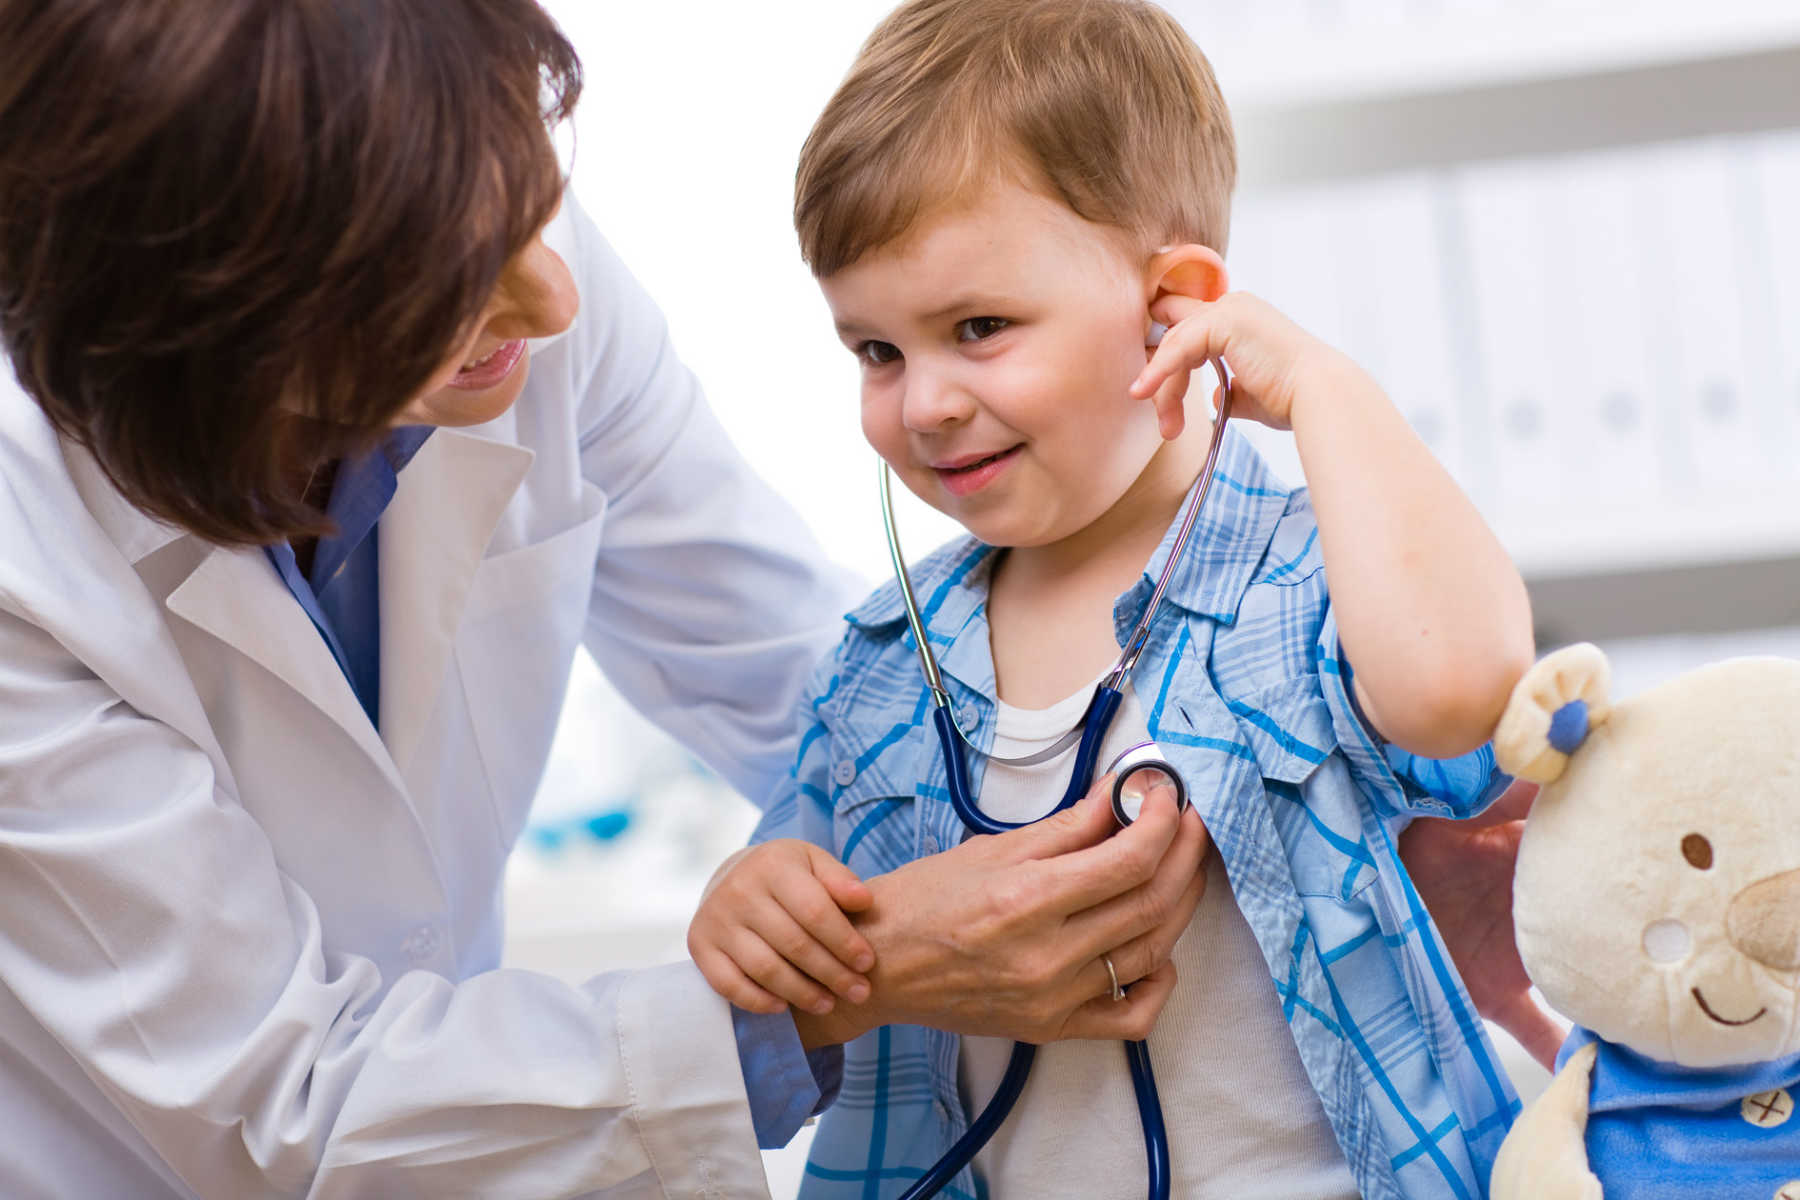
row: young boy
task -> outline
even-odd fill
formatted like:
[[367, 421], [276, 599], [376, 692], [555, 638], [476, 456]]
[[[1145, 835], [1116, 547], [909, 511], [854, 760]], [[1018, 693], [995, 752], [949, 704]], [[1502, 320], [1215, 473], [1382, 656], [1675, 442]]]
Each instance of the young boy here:
[[[1179, 979], [1150, 1038], [1179, 1197], [1479, 1197], [1516, 1100], [1396, 852], [1396, 836], [1412, 814], [1471, 815], [1499, 790], [1486, 739], [1531, 651], [1528, 605], [1518, 575], [1476, 513], [1366, 373], [1250, 296], [1228, 293], [1223, 255], [1235, 166], [1229, 119], [1208, 65], [1172, 17], [1139, 0], [912, 0], [878, 28], [808, 139], [799, 168], [795, 223], [845, 343], [861, 362], [863, 432], [907, 486], [971, 533], [916, 565], [912, 584], [964, 730], [994, 756], [1025, 756], [1074, 726], [1161, 570], [1211, 436], [1202, 392], [1184, 406], [1189, 371], [1220, 353], [1234, 372], [1234, 416], [1294, 430], [1310, 489], [1295, 491], [1273, 477], [1242, 437], [1228, 432], [1212, 488], [1102, 754], [1154, 738], [1180, 770], [1213, 842], [1202, 905], [1171, 956]], [[889, 870], [961, 839], [896, 588], [889, 585], [853, 614], [843, 643], [812, 681], [794, 780], [706, 901], [689, 937], [697, 962], [726, 997], [745, 1009], [828, 1005], [827, 985], [855, 1004], [881, 981], [830, 895], [844, 896], [844, 868], [792, 839], [827, 849], [859, 876]], [[945, 1153], [995, 1091], [1011, 1046], [1003, 1041], [890, 1025], [847, 1046], [841, 1095], [816, 1134], [805, 1196], [895, 1196]], [[1012, 1116], [948, 1194], [1035, 1198], [1144, 1196], [1145, 1154], [1125, 1056], [1114, 1043], [1070, 1041], [1046, 1045]], [[971, 757], [971, 774], [984, 811], [1013, 822], [1040, 816], [1062, 792], [1074, 752], [1031, 767]]]

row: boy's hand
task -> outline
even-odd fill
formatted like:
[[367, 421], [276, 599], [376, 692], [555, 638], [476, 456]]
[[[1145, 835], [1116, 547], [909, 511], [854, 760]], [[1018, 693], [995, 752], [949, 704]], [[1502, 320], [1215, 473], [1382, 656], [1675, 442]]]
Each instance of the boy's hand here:
[[741, 851], [721, 865], [706, 890], [688, 936], [689, 952], [709, 983], [734, 1006], [756, 1013], [779, 1013], [789, 1004], [820, 1015], [834, 1008], [833, 992], [857, 1004], [869, 998], [869, 982], [864, 974], [874, 965], [874, 954], [867, 940], [853, 928], [845, 913], [863, 911], [873, 902], [870, 891], [853, 872], [826, 850], [804, 841], [785, 838]]
[[1294, 408], [1307, 380], [1324, 371], [1358, 370], [1351, 360], [1296, 325], [1268, 303], [1246, 292], [1231, 292], [1212, 303], [1173, 293], [1162, 295], [1150, 309], [1152, 317], [1169, 329], [1131, 389], [1134, 398], [1154, 399], [1164, 439], [1174, 439], [1185, 427], [1185, 401], [1190, 374], [1216, 356], [1224, 359], [1234, 380], [1233, 417], [1249, 418], [1276, 429], [1292, 429]]

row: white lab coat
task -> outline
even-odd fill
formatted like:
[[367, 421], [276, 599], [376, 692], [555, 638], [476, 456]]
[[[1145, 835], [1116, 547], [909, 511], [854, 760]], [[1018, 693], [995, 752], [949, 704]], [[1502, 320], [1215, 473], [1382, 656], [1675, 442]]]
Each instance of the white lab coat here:
[[58, 440], [0, 362], [0, 1122], [0, 1195], [7, 1197], [334, 1197], [767, 1196], [727, 1010], [690, 964], [595, 976], [583, 987], [499, 968], [501, 875], [547, 757], [572, 657], [583, 639], [625, 695], [754, 797], [789, 763], [791, 702], [847, 596], [800, 523], [741, 463], [671, 350], [661, 316], [571, 202], [555, 231], [581, 287], [583, 310], [572, 332], [537, 350], [524, 396], [505, 417], [475, 430], [438, 430], [406, 469], [380, 527], [382, 692], [379, 736], [320, 638], [260, 550], [223, 551], [150, 520], [124, 503], [85, 453]]

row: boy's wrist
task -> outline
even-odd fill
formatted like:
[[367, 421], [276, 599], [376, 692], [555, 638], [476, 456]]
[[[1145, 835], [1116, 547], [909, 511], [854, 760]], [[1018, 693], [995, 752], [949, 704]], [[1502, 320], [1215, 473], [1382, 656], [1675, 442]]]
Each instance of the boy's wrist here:
[[1367, 372], [1348, 356], [1321, 341], [1296, 365], [1288, 413], [1290, 428], [1297, 432], [1312, 422], [1314, 411], [1321, 405], [1329, 406], [1337, 416], [1351, 406], [1387, 402], [1385, 395]]

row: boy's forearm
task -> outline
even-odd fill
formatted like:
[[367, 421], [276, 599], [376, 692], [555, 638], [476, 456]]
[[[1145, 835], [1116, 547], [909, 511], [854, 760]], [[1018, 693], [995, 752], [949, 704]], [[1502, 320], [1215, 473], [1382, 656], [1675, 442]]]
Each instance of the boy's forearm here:
[[1472, 503], [1414, 433], [1374, 380], [1343, 355], [1325, 354], [1296, 385], [1291, 422], [1313, 500], [1343, 650], [1352, 666], [1366, 713], [1383, 736], [1416, 753], [1440, 758], [1466, 752], [1488, 739], [1515, 681], [1531, 663], [1533, 640], [1528, 596], [1516, 568]]

